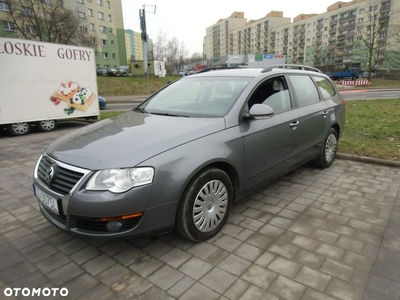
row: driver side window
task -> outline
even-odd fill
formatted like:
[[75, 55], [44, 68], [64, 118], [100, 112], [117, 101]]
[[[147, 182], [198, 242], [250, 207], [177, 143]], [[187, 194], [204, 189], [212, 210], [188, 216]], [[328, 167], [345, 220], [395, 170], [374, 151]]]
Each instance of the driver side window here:
[[291, 109], [291, 104], [288, 86], [283, 76], [279, 76], [267, 80], [260, 85], [254, 92], [248, 102], [249, 110], [253, 104], [265, 104], [269, 106], [274, 109], [274, 114], [278, 114], [282, 112], [287, 111]]

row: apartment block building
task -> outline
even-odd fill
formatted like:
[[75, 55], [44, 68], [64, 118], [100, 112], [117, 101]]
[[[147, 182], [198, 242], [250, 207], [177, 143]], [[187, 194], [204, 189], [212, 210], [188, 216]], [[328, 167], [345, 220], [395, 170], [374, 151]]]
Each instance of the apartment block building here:
[[[256, 21], [249, 21], [244, 25], [228, 32], [229, 44], [225, 48], [230, 55], [257, 53], [267, 53], [286, 57], [286, 62], [290, 63], [320, 66], [329, 66], [336, 69], [352, 66], [364, 69], [368, 68], [368, 50], [367, 41], [373, 40], [373, 68], [385, 68], [389, 67], [388, 58], [393, 54], [394, 48], [400, 51], [400, 46], [391, 33], [400, 25], [400, 0], [355, 0], [348, 2], [337, 2], [328, 7], [326, 12], [319, 14], [300, 14], [290, 22], [290, 18], [283, 18], [282, 12], [271, 12], [265, 17]], [[216, 35], [217, 39], [212, 39], [212, 44], [206, 47], [206, 55], [216, 56], [221, 53], [217, 51], [212, 52], [215, 46], [225, 42], [227, 37]], [[206, 29], [208, 34], [218, 23]]]
[[[96, 63], [97, 67], [118, 67], [127, 65], [127, 60], [121, 0], [43, 0], [43, 6], [33, 6], [38, 5], [35, 1], [27, 5], [24, 11], [32, 13], [40, 12], [43, 16], [38, 17], [39, 22], [51, 22], [53, 15], [51, 14], [56, 6], [69, 10], [76, 14], [79, 25], [78, 29], [82, 37], [86, 37], [79, 44], [82, 46], [92, 47], [95, 51]], [[9, 6], [5, 1], [0, 1], [0, 36], [24, 38], [16, 29], [16, 25], [10, 16], [13, 5], [13, 0]], [[26, 26], [25, 30], [31, 30], [29, 38], [37, 40], [37, 29], [33, 26]], [[52, 41], [51, 37], [48, 39], [41, 36], [42, 40], [47, 41]], [[17, 19], [16, 22], [24, 22]]]
[[[141, 37], [141, 32], [136, 32], [132, 30], [128, 29], [126, 30], [125, 31], [125, 39], [126, 49], [127, 61], [141, 61], [144, 59], [143, 54], [143, 43]], [[149, 38], [148, 34], [147, 36], [147, 58], [152, 60], [153, 56], [153, 40]]]

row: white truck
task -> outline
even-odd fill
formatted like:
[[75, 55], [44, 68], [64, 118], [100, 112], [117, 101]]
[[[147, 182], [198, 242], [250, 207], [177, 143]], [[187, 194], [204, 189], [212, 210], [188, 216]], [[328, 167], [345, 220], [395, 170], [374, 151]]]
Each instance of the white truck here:
[[33, 125], [41, 131], [50, 131], [56, 128], [58, 120], [62, 120], [74, 118], [99, 118], [99, 109], [94, 51], [90, 48], [40, 42], [10, 38], [0, 38], [0, 128], [5, 128], [13, 135], [23, 135], [29, 133]]

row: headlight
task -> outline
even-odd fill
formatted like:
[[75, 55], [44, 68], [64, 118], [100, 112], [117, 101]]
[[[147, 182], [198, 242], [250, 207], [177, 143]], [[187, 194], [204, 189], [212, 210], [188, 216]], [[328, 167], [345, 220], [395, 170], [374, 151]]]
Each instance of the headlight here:
[[150, 167], [143, 167], [139, 168], [115, 169], [107, 169], [96, 172], [90, 179], [86, 186], [86, 190], [108, 190], [115, 193], [121, 193], [126, 191], [134, 187], [152, 183], [154, 175], [154, 169]]

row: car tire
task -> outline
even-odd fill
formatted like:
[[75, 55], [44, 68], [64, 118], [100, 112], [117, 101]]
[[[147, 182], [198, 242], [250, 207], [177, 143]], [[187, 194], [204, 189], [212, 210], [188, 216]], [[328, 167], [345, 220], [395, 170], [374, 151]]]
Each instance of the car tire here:
[[326, 168], [330, 167], [333, 163], [337, 151], [338, 143], [338, 135], [337, 131], [333, 128], [330, 128], [329, 132], [322, 145], [321, 148], [319, 157], [315, 160], [314, 159], [314, 164], [319, 167], [322, 168]]
[[7, 125], [7, 129], [10, 134], [14, 136], [20, 136], [28, 134], [31, 130], [32, 125], [30, 123], [26, 122], [21, 122], [19, 123], [15, 123]]
[[45, 120], [41, 121], [38, 121], [36, 124], [37, 127], [39, 131], [44, 132], [52, 131], [52, 130], [56, 129], [57, 125], [57, 121], [55, 120]]
[[[233, 200], [233, 188], [232, 183], [228, 175], [222, 170], [215, 168], [207, 168], [192, 179], [185, 191], [178, 207], [176, 226], [177, 233], [190, 240], [197, 242], [201, 242], [211, 238], [219, 232], [226, 222], [228, 217], [231, 204]], [[205, 214], [206, 218], [203, 217]]]

